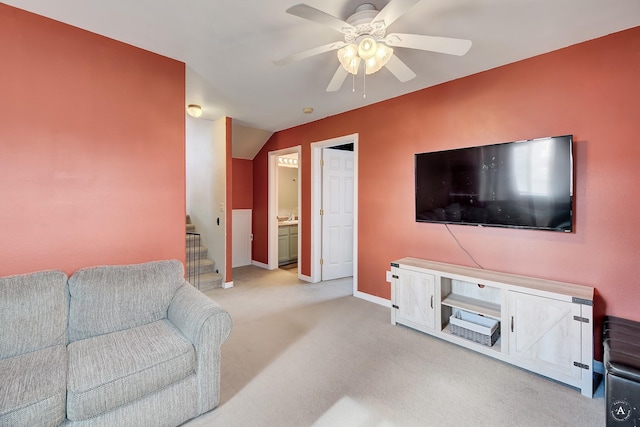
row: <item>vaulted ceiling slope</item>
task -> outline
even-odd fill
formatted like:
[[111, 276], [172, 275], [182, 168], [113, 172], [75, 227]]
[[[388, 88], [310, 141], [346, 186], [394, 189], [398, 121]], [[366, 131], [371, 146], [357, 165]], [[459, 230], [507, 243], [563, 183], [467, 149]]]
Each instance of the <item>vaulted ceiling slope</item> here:
[[[104, 0], [10, 0], [5, 3], [187, 63], [187, 103], [201, 103], [208, 119], [230, 116], [242, 126], [270, 131], [278, 131], [510, 63], [640, 25], [640, 2], [636, 0], [454, 0], [421, 0], [391, 24], [389, 31], [468, 39], [474, 44], [466, 55], [458, 56], [400, 48], [395, 49], [397, 56], [418, 75], [413, 79], [402, 84], [386, 68], [363, 79], [362, 72], [353, 79], [349, 77], [337, 92], [325, 92], [338, 64], [335, 50], [286, 65], [275, 65], [274, 61], [298, 52], [343, 39], [343, 35], [329, 28], [286, 13], [298, 0], [232, 1]], [[369, 2], [381, 11], [389, 0], [308, 0], [306, 4], [343, 20], [350, 16], [360, 4]], [[314, 107], [313, 114], [303, 114], [303, 107]], [[366, 98], [362, 97], [366, 82]]]

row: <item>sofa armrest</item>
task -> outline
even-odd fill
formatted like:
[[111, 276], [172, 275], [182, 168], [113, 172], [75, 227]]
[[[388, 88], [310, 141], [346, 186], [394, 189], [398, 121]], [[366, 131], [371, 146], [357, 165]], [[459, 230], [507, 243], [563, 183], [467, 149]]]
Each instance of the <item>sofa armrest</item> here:
[[198, 387], [198, 407], [199, 413], [207, 412], [218, 405], [220, 397], [220, 347], [230, 334], [232, 323], [229, 313], [194, 287], [185, 282], [185, 285], [180, 287], [173, 298], [168, 310], [168, 319], [194, 346], [196, 354], [196, 371]]

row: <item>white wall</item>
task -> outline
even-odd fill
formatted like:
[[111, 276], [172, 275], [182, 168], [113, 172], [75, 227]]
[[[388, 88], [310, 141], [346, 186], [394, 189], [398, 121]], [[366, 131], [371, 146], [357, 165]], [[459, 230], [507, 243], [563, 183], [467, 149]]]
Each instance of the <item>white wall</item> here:
[[186, 129], [186, 203], [187, 211], [201, 236], [201, 243], [208, 248], [209, 252], [208, 258], [213, 259], [220, 274], [224, 275], [226, 280], [225, 267], [226, 235], [225, 230], [226, 224], [224, 211], [221, 211], [221, 205], [225, 210], [226, 172], [226, 133], [225, 118], [214, 121], [201, 118], [197, 119], [187, 116]]

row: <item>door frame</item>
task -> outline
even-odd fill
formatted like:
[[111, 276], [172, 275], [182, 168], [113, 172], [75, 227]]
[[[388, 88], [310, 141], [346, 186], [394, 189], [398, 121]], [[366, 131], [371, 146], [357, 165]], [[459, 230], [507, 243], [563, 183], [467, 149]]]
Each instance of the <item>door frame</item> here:
[[[298, 229], [301, 230], [302, 221], [301, 202], [301, 175], [302, 163], [301, 159], [302, 149], [301, 145], [268, 152], [268, 189], [269, 193], [268, 198], [268, 270], [274, 270], [278, 268], [278, 223], [277, 219], [278, 211], [278, 189], [277, 180], [278, 156], [297, 153], [298, 157], [297, 189], [298, 193], [298, 204], [299, 208], [298, 217]], [[298, 261], [300, 266], [301, 233], [298, 232]], [[301, 269], [298, 267], [298, 277], [302, 278], [300, 273]]]
[[322, 170], [320, 166], [320, 161], [322, 157], [322, 149], [352, 143], [354, 144], [354, 187], [353, 191], [354, 203], [353, 248], [353, 294], [357, 294], [358, 284], [358, 182], [358, 143], [359, 133], [352, 134], [316, 142], [310, 144], [311, 148], [311, 242], [311, 283], [318, 283], [321, 279], [321, 267], [320, 262], [322, 239], [322, 221], [320, 213], [320, 208], [322, 205]]

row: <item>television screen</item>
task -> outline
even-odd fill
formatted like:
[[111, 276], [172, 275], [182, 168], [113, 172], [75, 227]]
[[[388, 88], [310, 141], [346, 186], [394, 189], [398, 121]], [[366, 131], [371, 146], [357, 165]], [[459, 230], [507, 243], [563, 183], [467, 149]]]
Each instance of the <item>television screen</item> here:
[[506, 227], [540, 229], [567, 232], [572, 232], [573, 167], [572, 146], [572, 135], [560, 136], [435, 152], [415, 154], [415, 195], [416, 221]]

